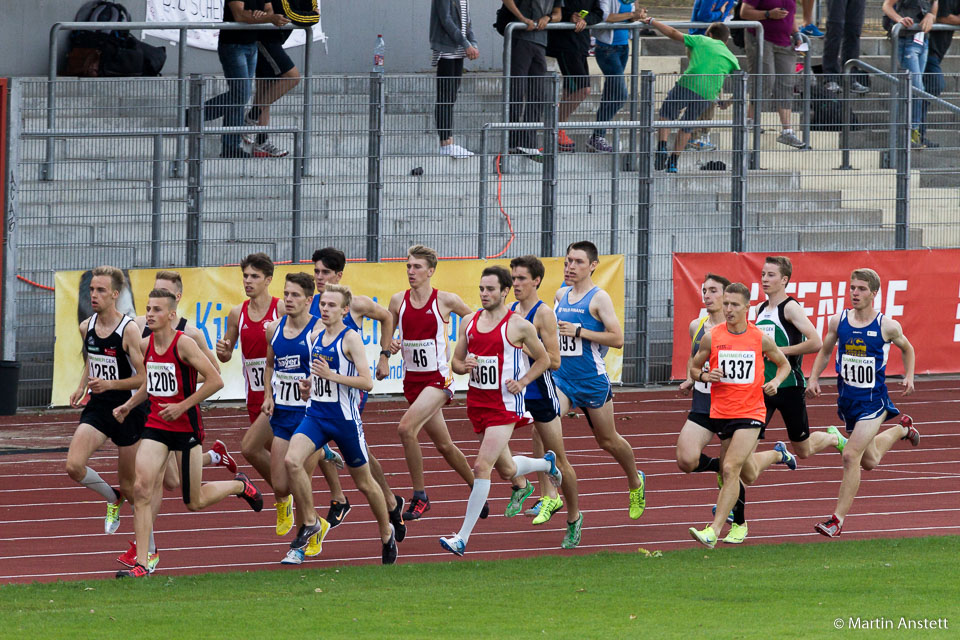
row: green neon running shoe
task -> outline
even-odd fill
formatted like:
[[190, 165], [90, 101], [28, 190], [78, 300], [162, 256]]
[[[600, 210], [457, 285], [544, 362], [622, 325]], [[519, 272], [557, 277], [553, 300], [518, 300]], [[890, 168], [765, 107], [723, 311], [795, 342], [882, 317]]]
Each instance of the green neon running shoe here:
[[712, 526], [707, 526], [702, 531], [698, 530], [694, 527], [689, 528], [689, 532], [692, 537], [702, 545], [711, 549], [715, 547], [717, 540], [717, 536]]
[[562, 497], [559, 496], [556, 498], [543, 497], [541, 507], [537, 516], [533, 519], [532, 524], [535, 525], [539, 525], [548, 522], [556, 511], [563, 507], [563, 502]]
[[732, 524], [727, 536], [722, 541], [727, 544], [740, 544], [744, 542], [748, 532], [748, 528], [746, 523], [740, 525], [736, 523]]
[[629, 493], [629, 517], [634, 520], [639, 519], [643, 513], [645, 508], [645, 475], [642, 471], [638, 473], [640, 481], [640, 486], [635, 489], [631, 489]]
[[506, 517], [513, 517], [517, 515], [521, 512], [523, 503], [526, 499], [532, 495], [534, 491], [534, 486], [529, 480], [523, 488], [514, 488], [509, 502], [504, 513]]
[[840, 434], [839, 429], [835, 426], [830, 426], [826, 431], [828, 434], [836, 436], [838, 441], [837, 445], [835, 445], [837, 450], [842, 453], [847, 442], [847, 438]]
[[562, 549], [574, 549], [579, 545], [581, 538], [581, 532], [583, 520], [583, 513], [581, 512], [577, 520], [572, 523], [568, 523], [566, 533], [561, 545]]

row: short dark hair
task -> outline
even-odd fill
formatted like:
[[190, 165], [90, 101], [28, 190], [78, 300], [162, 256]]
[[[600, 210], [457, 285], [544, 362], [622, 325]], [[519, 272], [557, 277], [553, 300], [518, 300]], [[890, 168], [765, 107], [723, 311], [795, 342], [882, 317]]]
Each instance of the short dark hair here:
[[792, 275], [792, 262], [787, 256], [767, 256], [765, 259], [765, 264], [773, 264], [777, 266], [781, 276], [785, 276], [789, 279]]
[[708, 280], [712, 280], [721, 284], [724, 290], [731, 284], [730, 280], [722, 276], [712, 273], [707, 273], [704, 277], [704, 283]]
[[[514, 258], [510, 261], [510, 268], [522, 267], [527, 269], [532, 279], [541, 279], [541, 284], [545, 274], [545, 268], [541, 260], [537, 257], [533, 255], [526, 255]], [[536, 287], [539, 288], [540, 284], [539, 282]]]
[[705, 33], [707, 36], [724, 43], [728, 41], [730, 37], [730, 30], [728, 26], [721, 22], [715, 22], [708, 27]]
[[312, 263], [321, 262], [328, 268], [335, 272], [341, 272], [345, 269], [346, 259], [344, 252], [332, 247], [326, 247], [315, 251], [312, 256]]
[[744, 299], [746, 304], [749, 305], [750, 299], [750, 290], [743, 283], [735, 282], [728, 285], [724, 288], [724, 293], [733, 293], [741, 295]]
[[492, 276], [496, 276], [499, 281], [501, 291], [508, 289], [512, 286], [513, 282], [512, 276], [508, 270], [501, 266], [495, 265], [486, 267], [482, 272], [481, 277]]
[[313, 277], [306, 273], [302, 272], [287, 273], [284, 281], [293, 283], [301, 287], [307, 297], [313, 296], [315, 289], [315, 285]]
[[261, 272], [267, 277], [272, 277], [274, 274], [274, 264], [271, 258], [266, 254], [262, 252], [250, 254], [243, 259], [240, 264], [241, 270], [245, 270], [249, 266]]
[[568, 253], [573, 250], [580, 250], [586, 253], [590, 262], [599, 262], [599, 253], [595, 244], [589, 241], [579, 241], [570, 244], [567, 248], [566, 253]]
[[169, 300], [169, 309], [174, 311], [177, 307], [177, 302], [176, 295], [169, 291], [164, 289], [154, 289], [149, 293], [148, 298], [163, 298]]

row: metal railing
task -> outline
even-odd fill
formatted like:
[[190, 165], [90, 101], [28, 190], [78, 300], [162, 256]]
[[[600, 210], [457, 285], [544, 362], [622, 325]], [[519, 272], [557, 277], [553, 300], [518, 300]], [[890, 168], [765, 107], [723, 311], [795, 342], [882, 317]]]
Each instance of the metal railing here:
[[[890, 71], [893, 72], [899, 68], [899, 54], [900, 34], [904, 31], [910, 31], [915, 32], [920, 30], [919, 25], [915, 25], [905, 29], [902, 24], [897, 23], [893, 25], [890, 31], [891, 50], [890, 55]], [[935, 23], [931, 28], [935, 31], [960, 31], [960, 26]]]
[[[179, 81], [178, 90], [178, 126], [185, 127], [186, 123], [184, 113], [187, 77], [185, 64], [188, 30], [274, 31], [279, 28], [271, 24], [253, 24], [230, 22], [217, 23], [203, 22], [127, 22], [109, 24], [110, 31], [138, 31], [148, 29], [176, 30], [180, 33], [177, 45], [178, 57], [177, 77]], [[58, 35], [63, 32], [92, 30], [97, 24], [88, 22], [59, 22], [52, 25], [49, 36], [47, 106], [47, 129], [54, 130], [56, 125], [58, 62]], [[309, 81], [311, 73], [312, 27], [306, 27], [302, 74], [303, 80], [303, 129], [305, 134], [309, 133], [312, 109]], [[53, 142], [50, 138], [43, 168], [43, 179], [52, 180], [52, 167], [56, 160]], [[170, 177], [180, 177], [182, 168], [183, 148], [183, 138], [178, 136], [176, 157], [171, 164]], [[308, 152], [310, 135], [305, 135], [304, 143]], [[292, 30], [298, 28], [288, 25], [278, 29]], [[309, 171], [309, 167], [304, 167], [304, 171]]]

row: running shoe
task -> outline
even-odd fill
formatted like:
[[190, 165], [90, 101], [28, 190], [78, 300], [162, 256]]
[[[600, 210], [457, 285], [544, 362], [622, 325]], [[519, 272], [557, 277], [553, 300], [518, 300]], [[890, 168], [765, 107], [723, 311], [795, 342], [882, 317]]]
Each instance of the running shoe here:
[[899, 424], [907, 429], [907, 434], [901, 439], [908, 440], [914, 448], [919, 445], [920, 439], [920, 433], [913, 425], [912, 418], [908, 415], [902, 413]]
[[523, 155], [535, 162], [539, 163], [543, 163], [543, 150], [541, 149], [517, 146], [510, 149], [509, 153], [513, 155]]
[[130, 546], [127, 551], [120, 555], [116, 560], [123, 565], [131, 568], [135, 566], [137, 561], [136, 542], [134, 541], [128, 541]]
[[[733, 510], [731, 510], [728, 515], [725, 522], [733, 524], [734, 520], [734, 514]], [[712, 513], [715, 517], [717, 508], [715, 504], [712, 508]]]
[[326, 520], [330, 522], [330, 527], [333, 528], [342, 523], [351, 509], [351, 506], [346, 496], [343, 502], [335, 501], [331, 501]]
[[106, 534], [114, 534], [119, 528], [120, 523], [119, 518], [119, 511], [125, 499], [122, 495], [117, 492], [118, 497], [118, 501], [114, 503], [107, 503], [107, 510], [104, 522], [104, 529]]
[[559, 488], [562, 483], [562, 474], [556, 464], [556, 455], [552, 450], [548, 450], [544, 455], [544, 459], [550, 463], [550, 469], [548, 472], [549, 479], [555, 487]]
[[323, 530], [325, 521], [321, 518], [317, 517], [316, 522], [312, 525], [301, 525], [295, 538], [290, 544], [290, 548], [295, 549], [304, 549], [309, 544], [310, 538], [319, 533]]
[[655, 169], [661, 171], [666, 169], [668, 162], [669, 158], [669, 154], [666, 147], [661, 148], [663, 149], [658, 149], [656, 153], [654, 161], [654, 165]]
[[732, 524], [727, 536], [721, 541], [727, 544], [742, 544], [747, 536], [748, 530], [747, 523], [741, 524]]
[[809, 37], [814, 37], [819, 38], [824, 37], [824, 34], [815, 24], [811, 23], [804, 26], [799, 31]]
[[713, 151], [717, 149], [716, 145], [711, 143], [708, 136], [696, 139], [692, 139], [687, 142], [684, 149], [695, 151]]
[[458, 556], [463, 556], [465, 551], [465, 543], [459, 535], [460, 534], [455, 534], [449, 538], [440, 538], [439, 542], [441, 546], [448, 551]]
[[572, 523], [567, 523], [566, 533], [562, 542], [561, 547], [565, 549], [571, 549], [575, 548], [579, 545], [581, 538], [581, 532], [583, 520], [583, 515], [581, 511], [577, 520]]
[[782, 131], [779, 135], [776, 140], [779, 143], [796, 148], [801, 149], [806, 147], [805, 143], [792, 131]]
[[558, 148], [560, 152], [567, 153], [571, 153], [575, 151], [576, 144], [567, 134], [562, 128], [558, 132]]
[[300, 549], [289, 549], [283, 558], [280, 563], [284, 565], [299, 565], [303, 563], [304, 559], [304, 550]]
[[312, 536], [309, 540], [304, 552], [307, 557], [313, 557], [319, 555], [322, 550], [322, 544], [327, 534], [331, 527], [328, 521], [318, 516], [318, 519], [321, 525], [320, 531]]
[[479, 518], [480, 519], [487, 519], [489, 515], [489, 502], [485, 502], [485, 503], [480, 513]]
[[828, 434], [836, 436], [838, 441], [835, 446], [838, 451], [842, 453], [845, 446], [847, 442], [847, 438], [840, 434], [839, 429], [835, 426], [830, 426], [826, 431]]
[[638, 475], [640, 479], [640, 487], [629, 490], [629, 517], [634, 520], [639, 519], [643, 513], [645, 508], [645, 476], [642, 471], [638, 471]]
[[148, 573], [153, 573], [156, 569], [158, 565], [160, 560], [158, 551], [148, 554], [148, 561], [147, 565]]
[[603, 153], [610, 153], [614, 151], [614, 149], [610, 143], [602, 136], [593, 135], [587, 140], [586, 147], [589, 152]]
[[473, 156], [474, 153], [463, 147], [457, 144], [441, 145], [439, 151], [439, 155], [444, 156], [448, 156], [454, 159], [465, 159]]
[[406, 527], [402, 515], [405, 502], [402, 497], [396, 496], [396, 506], [393, 510], [389, 512], [389, 519], [394, 528], [394, 532], [398, 543], [404, 540], [406, 533]]
[[115, 575], [116, 578], [143, 578], [149, 576], [149, 570], [142, 565], [137, 564], [131, 569], [118, 571]]
[[536, 517], [539, 513], [543, 503], [544, 497], [540, 497], [536, 503], [531, 507], [525, 510], [524, 515], [531, 517]]
[[243, 485], [243, 490], [236, 495], [246, 501], [255, 512], [260, 512], [263, 507], [263, 499], [261, 493], [245, 474], [241, 472], [236, 474], [235, 480], [240, 481]]
[[513, 487], [511, 497], [505, 510], [505, 516], [509, 518], [517, 516], [522, 509], [522, 505], [525, 500], [531, 496], [534, 491], [534, 487], [533, 483], [528, 481], [523, 488]]
[[220, 456], [220, 460], [217, 464], [226, 468], [230, 472], [236, 474], [238, 470], [237, 464], [226, 448], [225, 444], [221, 440], [216, 440], [211, 449]]
[[834, 514], [829, 520], [815, 525], [815, 531], [827, 537], [840, 537], [842, 526]]
[[[256, 132], [248, 132], [242, 134], [242, 138], [243, 142], [249, 145], [253, 145], [256, 144]], [[250, 118], [249, 112], [244, 115], [244, 126], [249, 127], [259, 127], [259, 120]]]
[[784, 442], [778, 441], [774, 447], [774, 450], [781, 454], [781, 458], [780, 463], [786, 465], [791, 470], [797, 470], [797, 458], [787, 450]]
[[677, 154], [671, 154], [668, 159], [666, 169], [666, 173], [678, 173], [678, 159], [679, 159]]
[[850, 87], [851, 92], [855, 94], [864, 94], [870, 91], [869, 87], [861, 83], [856, 81], [852, 81]]
[[538, 514], [533, 520], [532, 525], [539, 525], [548, 522], [556, 511], [563, 507], [563, 500], [559, 495], [557, 498], [553, 499], [546, 497], [542, 499], [543, 503]]
[[398, 555], [398, 551], [395, 531], [391, 531], [391, 535], [387, 543], [384, 543], [382, 547], [382, 565], [390, 565], [395, 564]]
[[430, 510], [430, 504], [429, 497], [424, 500], [414, 496], [411, 500], [410, 506], [402, 515], [404, 521], [417, 520], [421, 518], [425, 512]]
[[344, 469], [344, 461], [341, 455], [337, 452], [333, 450], [326, 444], [323, 449], [324, 453], [324, 460], [332, 463], [336, 469], [340, 470]]
[[689, 532], [692, 537], [702, 545], [712, 549], [714, 548], [717, 542], [717, 536], [712, 526], [708, 526], [701, 531], [693, 527], [689, 528]]
[[270, 141], [268, 140], [263, 143], [254, 145], [253, 148], [253, 157], [264, 158], [279, 158], [289, 155], [289, 151], [278, 147]]
[[275, 503], [276, 515], [276, 534], [279, 536], [285, 536], [294, 526], [293, 506], [293, 500], [292, 495], [288, 495], [284, 500]]

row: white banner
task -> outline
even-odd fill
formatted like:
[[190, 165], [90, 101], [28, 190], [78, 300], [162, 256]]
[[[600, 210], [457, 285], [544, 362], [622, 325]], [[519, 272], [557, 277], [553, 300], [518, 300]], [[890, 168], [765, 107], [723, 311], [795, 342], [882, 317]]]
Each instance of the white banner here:
[[[146, 22], [203, 22], [218, 23], [223, 21], [223, 9], [225, 0], [146, 0]], [[204, 50], [216, 50], [220, 31], [212, 29], [201, 30], [193, 29], [187, 31], [187, 45]], [[144, 34], [175, 43], [179, 41], [179, 30], [150, 29], [144, 30]], [[284, 49], [305, 44], [305, 30], [296, 29], [284, 44]], [[313, 41], [327, 41], [322, 29], [322, 24], [320, 20], [313, 28]], [[320, 1], [318, 0], [318, 12], [320, 9]]]

